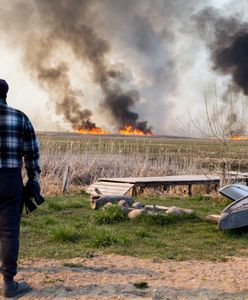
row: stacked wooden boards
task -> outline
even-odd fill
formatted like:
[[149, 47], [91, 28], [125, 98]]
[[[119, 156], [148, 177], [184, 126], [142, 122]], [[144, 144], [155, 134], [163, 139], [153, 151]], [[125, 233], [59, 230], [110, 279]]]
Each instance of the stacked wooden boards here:
[[133, 188], [134, 184], [126, 183], [110, 182], [98, 181], [94, 183], [87, 189], [87, 192], [93, 195], [95, 194], [110, 195], [125, 195]]

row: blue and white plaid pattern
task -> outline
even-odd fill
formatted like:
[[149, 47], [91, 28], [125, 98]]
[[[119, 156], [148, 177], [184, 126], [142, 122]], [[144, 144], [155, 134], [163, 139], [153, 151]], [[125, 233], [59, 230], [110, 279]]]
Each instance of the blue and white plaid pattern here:
[[30, 121], [26, 115], [20, 111], [10, 107], [0, 98], [0, 168], [21, 168], [23, 163], [23, 157], [24, 159], [25, 168], [39, 171], [39, 147], [33, 127]]

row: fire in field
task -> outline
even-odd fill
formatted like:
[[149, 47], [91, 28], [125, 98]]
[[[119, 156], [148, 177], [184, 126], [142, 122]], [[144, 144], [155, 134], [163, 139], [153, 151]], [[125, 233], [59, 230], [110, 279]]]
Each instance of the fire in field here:
[[[244, 12], [247, 8], [247, 3], [232, 5], [231, 0], [211, 1], [185, 0], [143, 0], [108, 0], [104, 1], [74, 0], [69, 1], [53, 0], [28, 0], [12, 1], [2, 0], [4, 8], [0, 13], [2, 52], [2, 63], [13, 86], [13, 102], [22, 100], [21, 105], [33, 116], [37, 130], [73, 131], [85, 134], [117, 134], [150, 136], [156, 134], [170, 134], [177, 135], [182, 126], [185, 130], [190, 119], [189, 114], [195, 118], [205, 113], [204, 94], [210, 104], [216, 96], [221, 103], [218, 111], [220, 115], [240, 96], [246, 97], [248, 90], [248, 69], [247, 65], [248, 49], [248, 32], [247, 20]], [[234, 123], [244, 107], [237, 106], [230, 116]], [[16, 59], [7, 66], [3, 64], [11, 55]], [[23, 93], [15, 94], [20, 84], [23, 88]]]

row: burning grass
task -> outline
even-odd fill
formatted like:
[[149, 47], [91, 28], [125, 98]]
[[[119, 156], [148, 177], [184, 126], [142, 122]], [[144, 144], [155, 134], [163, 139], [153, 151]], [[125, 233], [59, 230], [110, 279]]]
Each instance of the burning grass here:
[[125, 125], [127, 126], [124, 126], [115, 132], [109, 132], [100, 127], [94, 127], [90, 129], [81, 129], [76, 131], [80, 134], [89, 135], [89, 134], [94, 135], [106, 135], [115, 134], [133, 136], [151, 136], [153, 135], [152, 132], [148, 131], [149, 132], [141, 131], [143, 130], [137, 128], [130, 125]]

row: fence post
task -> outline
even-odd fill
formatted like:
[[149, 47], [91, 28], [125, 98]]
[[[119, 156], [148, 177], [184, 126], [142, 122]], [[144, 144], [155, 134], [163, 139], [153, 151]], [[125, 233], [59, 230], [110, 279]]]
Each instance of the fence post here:
[[62, 192], [63, 194], [66, 193], [69, 185], [69, 181], [70, 169], [70, 165], [68, 165], [65, 170], [63, 178], [62, 187]]

